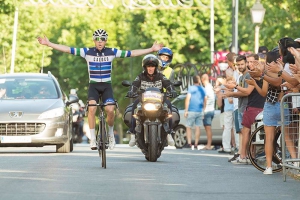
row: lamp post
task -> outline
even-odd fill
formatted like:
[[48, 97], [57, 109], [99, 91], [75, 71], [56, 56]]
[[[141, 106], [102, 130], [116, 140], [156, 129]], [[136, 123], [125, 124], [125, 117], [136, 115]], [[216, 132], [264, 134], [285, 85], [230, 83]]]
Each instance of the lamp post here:
[[256, 0], [256, 2], [250, 10], [252, 18], [252, 22], [255, 24], [257, 24], [255, 27], [255, 53], [259, 52], [258, 51], [259, 45], [259, 23], [260, 25], [263, 21], [265, 12], [265, 8], [263, 6], [260, 2], [260, 0]]

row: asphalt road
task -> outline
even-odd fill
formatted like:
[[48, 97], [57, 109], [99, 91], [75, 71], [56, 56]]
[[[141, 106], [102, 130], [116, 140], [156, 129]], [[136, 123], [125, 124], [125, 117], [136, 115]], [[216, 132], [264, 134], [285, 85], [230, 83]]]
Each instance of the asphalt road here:
[[226, 161], [230, 155], [219, 154], [215, 151], [201, 151], [186, 149], [166, 149], [156, 163], [147, 162], [137, 147], [131, 148], [124, 145], [119, 145], [113, 150], [108, 152], [107, 169], [101, 168], [97, 151], [90, 151], [88, 145], [75, 145], [73, 152], [68, 154], [56, 154], [54, 146], [39, 148], [0, 148], [0, 199], [7, 200], [51, 200], [69, 199], [76, 200], [122, 199], [129, 200], [169, 200], [196, 199], [233, 200], [237, 199], [250, 200], [290, 199], [294, 200], [299, 199], [300, 182], [289, 177], [283, 182], [282, 172], [271, 175], [264, 175], [251, 165], [234, 165]]

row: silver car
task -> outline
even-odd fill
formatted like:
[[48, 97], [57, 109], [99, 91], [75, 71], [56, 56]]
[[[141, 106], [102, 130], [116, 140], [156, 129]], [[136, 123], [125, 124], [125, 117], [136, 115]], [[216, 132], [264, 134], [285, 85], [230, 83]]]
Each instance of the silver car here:
[[56, 145], [56, 152], [61, 153], [73, 152], [72, 125], [72, 114], [70, 104], [73, 103], [78, 102], [78, 98], [71, 95], [69, 101], [65, 94], [62, 91], [59, 84], [54, 76], [49, 71], [48, 74], [30, 73], [16, 73], [0, 75], [0, 147], [41, 147], [45, 145]]
[[[179, 112], [180, 117], [180, 121], [178, 125], [174, 128], [174, 136], [175, 145], [177, 148], [181, 148], [185, 146], [187, 144], [186, 135], [186, 129], [185, 125], [186, 123], [186, 119], [184, 116], [184, 110], [186, 94], [181, 94], [172, 101], [172, 104], [176, 106]], [[213, 119], [211, 129], [212, 127], [212, 145], [221, 145], [222, 143], [222, 137], [223, 129], [221, 128], [220, 121], [220, 110], [215, 110], [215, 114]], [[197, 144], [206, 144], [207, 142], [206, 132], [205, 131], [204, 126], [201, 126], [201, 130], [200, 139]], [[192, 129], [192, 139], [194, 142], [194, 129]]]

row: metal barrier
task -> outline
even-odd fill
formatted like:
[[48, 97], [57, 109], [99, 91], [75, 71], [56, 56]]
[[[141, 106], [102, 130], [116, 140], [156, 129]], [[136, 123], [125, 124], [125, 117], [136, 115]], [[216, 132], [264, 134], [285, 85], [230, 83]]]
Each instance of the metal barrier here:
[[294, 176], [298, 175], [300, 173], [300, 169], [299, 165], [300, 161], [300, 143], [298, 142], [300, 138], [299, 129], [299, 110], [297, 113], [298, 107], [300, 110], [300, 93], [289, 93], [284, 95], [282, 99], [280, 104], [281, 114], [281, 121], [282, 143], [282, 154], [283, 174], [283, 178], [286, 182], [286, 176], [289, 172], [289, 175]]

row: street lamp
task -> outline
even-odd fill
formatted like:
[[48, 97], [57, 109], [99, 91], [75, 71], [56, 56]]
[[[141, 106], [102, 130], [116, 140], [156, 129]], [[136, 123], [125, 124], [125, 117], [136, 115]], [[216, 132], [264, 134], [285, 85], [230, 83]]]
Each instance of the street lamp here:
[[260, 2], [260, 0], [256, 0], [256, 2], [250, 10], [252, 18], [252, 22], [255, 24], [257, 24], [255, 27], [255, 53], [259, 52], [258, 51], [259, 43], [259, 23], [260, 25], [263, 21], [265, 12], [265, 8], [263, 6]]

